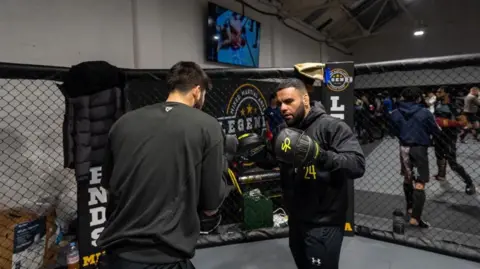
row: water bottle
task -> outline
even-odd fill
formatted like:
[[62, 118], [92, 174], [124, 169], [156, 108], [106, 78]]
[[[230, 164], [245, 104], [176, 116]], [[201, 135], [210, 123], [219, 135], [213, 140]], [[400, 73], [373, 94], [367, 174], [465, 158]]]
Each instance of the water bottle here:
[[403, 235], [405, 232], [405, 223], [404, 214], [401, 209], [396, 209], [393, 213], [393, 232], [396, 234]]
[[67, 264], [67, 268], [70, 269], [78, 269], [80, 268], [79, 261], [80, 260], [78, 248], [76, 243], [75, 242], [71, 242], [68, 247], [67, 254], [66, 252]]

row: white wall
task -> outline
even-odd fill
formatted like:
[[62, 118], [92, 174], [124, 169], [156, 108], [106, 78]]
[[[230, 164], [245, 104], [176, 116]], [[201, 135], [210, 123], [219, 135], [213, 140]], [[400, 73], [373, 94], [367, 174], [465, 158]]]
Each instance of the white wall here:
[[[179, 60], [188, 60], [195, 61], [206, 67], [223, 67], [205, 61], [204, 36], [207, 0], [105, 0], [101, 1], [89, 0], [47, 0], [39, 1], [17, 0], [4, 0], [0, 9], [0, 62], [7, 62], [68, 66], [84, 61], [93, 60], [105, 60], [120, 67], [153, 68], [167, 68]], [[283, 26], [276, 18], [262, 15], [246, 7], [245, 14], [262, 23], [260, 58], [260, 67], [287, 67], [302, 61], [322, 61], [322, 48], [321, 44]], [[241, 5], [232, 0], [216, 0], [218, 4], [241, 12]]]
[[413, 36], [414, 24], [407, 14], [404, 13], [386, 25], [381, 30], [381, 34], [365, 39], [359, 41], [352, 49], [354, 55], [353, 59], [357, 62], [369, 62], [420, 57], [428, 57], [480, 52], [480, 27], [480, 16], [477, 15], [480, 8], [480, 1], [476, 0], [463, 0], [459, 1], [445, 0], [414, 0], [409, 7], [414, 18], [418, 20], [423, 20], [428, 26], [426, 33], [423, 37], [417, 38]]

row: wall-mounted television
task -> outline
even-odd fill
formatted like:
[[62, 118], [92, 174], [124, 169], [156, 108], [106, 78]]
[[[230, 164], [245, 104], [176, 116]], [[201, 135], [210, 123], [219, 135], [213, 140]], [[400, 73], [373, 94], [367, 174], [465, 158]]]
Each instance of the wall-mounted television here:
[[248, 67], [258, 67], [259, 63], [260, 33], [261, 27], [260, 23], [249, 18], [241, 14], [217, 5], [213, 3], [208, 3], [208, 10], [207, 51], [207, 61], [229, 64]]

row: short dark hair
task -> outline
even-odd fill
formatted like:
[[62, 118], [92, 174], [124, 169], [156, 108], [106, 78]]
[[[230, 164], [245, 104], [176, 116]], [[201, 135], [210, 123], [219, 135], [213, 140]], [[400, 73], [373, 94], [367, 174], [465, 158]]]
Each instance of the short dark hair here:
[[402, 92], [401, 95], [406, 102], [414, 102], [418, 100], [418, 99], [422, 97], [422, 93], [423, 93], [421, 89], [416, 87], [407, 87], [409, 88], [405, 88]]
[[305, 83], [301, 80], [297, 78], [289, 78], [279, 83], [279, 84], [277, 87], [277, 92], [283, 89], [292, 87], [298, 90], [305, 92], [307, 92]]
[[177, 90], [181, 92], [186, 93], [190, 91], [193, 87], [199, 86], [203, 90], [207, 90], [211, 88], [211, 81], [208, 76], [205, 72], [199, 65], [194, 62], [188, 61], [180, 61], [171, 67], [166, 77], [168, 90], [171, 91]]

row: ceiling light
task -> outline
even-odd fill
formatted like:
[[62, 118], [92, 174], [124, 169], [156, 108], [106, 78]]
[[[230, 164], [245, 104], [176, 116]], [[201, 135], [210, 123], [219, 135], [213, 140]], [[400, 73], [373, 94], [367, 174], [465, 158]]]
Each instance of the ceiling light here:
[[423, 36], [425, 32], [422, 30], [417, 30], [415, 31], [414, 31], [413, 35], [416, 36]]

